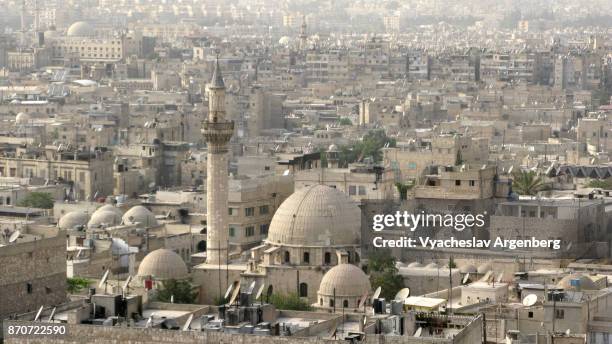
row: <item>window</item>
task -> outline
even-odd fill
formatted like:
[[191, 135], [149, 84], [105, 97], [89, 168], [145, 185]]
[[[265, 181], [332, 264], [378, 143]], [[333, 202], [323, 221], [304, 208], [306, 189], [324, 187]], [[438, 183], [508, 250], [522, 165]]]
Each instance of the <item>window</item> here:
[[365, 186], [359, 186], [359, 195], [366, 195], [366, 191]]
[[562, 309], [556, 309], [555, 312], [555, 318], [558, 319], [564, 319], [564, 310]]
[[254, 216], [254, 207], [248, 207], [250, 208], [245, 208], [245, 216]]
[[475, 181], [474, 180], [470, 180], [469, 182], [469, 186], [473, 186], [471, 187], [475, 186]]
[[289, 251], [285, 251], [284, 254], [284, 261], [285, 263], [289, 263], [290, 261], [290, 253]]
[[33, 286], [32, 283], [28, 282], [27, 284], [26, 282], [26, 290], [28, 294], [32, 294], [33, 290]]
[[230, 208], [232, 207], [228, 208], [228, 214], [231, 216], [237, 215], [238, 212], [238, 208]]
[[334, 307], [334, 301], [335, 300], [331, 299], [329, 301], [329, 307]]
[[533, 312], [531, 311], [529, 312], [528, 313], [528, 318], [533, 318]]
[[344, 300], [343, 303], [343, 308], [348, 308], [349, 306], [348, 300]]
[[259, 211], [260, 215], [267, 214], [269, 213], [269, 209], [268, 205], [264, 205], [259, 207]]
[[254, 226], [249, 226], [245, 228], [245, 235], [246, 237], [250, 237], [253, 236], [255, 231], [254, 230]]
[[461, 184], [461, 180], [455, 180], [455, 184], [456, 186], [460, 186]]
[[229, 227], [229, 233], [230, 237], [234, 237], [235, 235], [235, 228], [233, 227]]
[[310, 257], [309, 252], [304, 252], [303, 255], [303, 262], [307, 264], [310, 263]]
[[331, 256], [330, 252], [325, 252], [324, 259], [324, 263], [327, 265], [331, 264]]
[[355, 195], [357, 194], [357, 190], [355, 189], [357, 189], [355, 185], [350, 185], [349, 188], [349, 195]]
[[308, 285], [305, 283], [300, 283], [299, 288], [299, 296], [302, 297], [308, 297]]
[[264, 224], [260, 225], [260, 234], [263, 235], [267, 235], [268, 233], [269, 225], [267, 224]]

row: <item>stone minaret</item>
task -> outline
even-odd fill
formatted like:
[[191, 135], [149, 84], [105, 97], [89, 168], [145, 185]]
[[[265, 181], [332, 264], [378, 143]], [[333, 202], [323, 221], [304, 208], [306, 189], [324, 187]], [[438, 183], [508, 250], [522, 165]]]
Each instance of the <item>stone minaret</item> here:
[[206, 140], [208, 149], [207, 164], [207, 264], [226, 264], [228, 251], [228, 170], [228, 143], [233, 135], [234, 123], [226, 119], [225, 106], [225, 86], [217, 58], [211, 82], [208, 88], [209, 110], [208, 119], [203, 122], [203, 128], [202, 132]]

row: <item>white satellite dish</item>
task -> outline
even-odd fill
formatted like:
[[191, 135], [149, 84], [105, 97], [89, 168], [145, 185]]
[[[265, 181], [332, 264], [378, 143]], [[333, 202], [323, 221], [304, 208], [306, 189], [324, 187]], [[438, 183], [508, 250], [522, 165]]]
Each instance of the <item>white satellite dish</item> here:
[[54, 316], [56, 311], [56, 307], [55, 306], [52, 310], [52, 311], [48, 319], [49, 323], [50, 322], [54, 320]]
[[102, 278], [100, 281], [98, 286], [101, 288], [104, 286], [105, 286], [106, 282], [107, 282], [110, 271], [110, 269], [107, 269]]
[[367, 323], [367, 317], [368, 316], [364, 315], [363, 320], [363, 325], [364, 327]]
[[15, 230], [10, 236], [8, 240], [9, 243], [13, 243], [14, 242], [18, 239], [21, 234], [19, 230]]
[[259, 300], [263, 292], [265, 286], [263, 283], [259, 288], [255, 296], [255, 300]]
[[40, 317], [43, 310], [44, 306], [41, 306], [38, 311], [34, 319], [34, 321], [38, 321]]
[[188, 318], [183, 327], [182, 330], [185, 331], [189, 330], [190, 326], [194, 316], [192, 312]]
[[422, 332], [422, 327], [420, 327], [415, 331], [414, 336], [415, 337], [420, 337]]
[[235, 287], [232, 294], [231, 298], [229, 302], [230, 305], [234, 303], [236, 300], [240, 292], [240, 285], [238, 284], [239, 285]]
[[527, 307], [533, 306], [537, 301], [538, 300], [537, 295], [533, 294], [529, 294], [523, 299], [522, 304]]
[[462, 282], [462, 284], [466, 284], [468, 281], [470, 276], [469, 273], [466, 273], [466, 274], [463, 279]]
[[380, 294], [382, 290], [383, 289], [379, 286], [375, 291], [372, 297], [373, 300], [379, 298]]
[[287, 176], [290, 175], [290, 170], [288, 169], [283, 172], [283, 176]]
[[248, 290], [247, 288], [247, 293], [250, 294], [252, 294], [256, 285], [256, 283], [254, 280], [249, 286]]
[[499, 274], [497, 278], [496, 283], [501, 283], [501, 282], [503, 278], [503, 272]]
[[569, 336], [571, 332], [572, 331], [568, 328], [565, 332], [565, 334]]
[[482, 279], [482, 281], [487, 282], [488, 282], [490, 277], [492, 273], [492, 271], [488, 271], [484, 276]]
[[149, 328], [152, 324], [153, 319], [154, 315], [154, 313], [152, 313], [149, 317], [145, 325], [145, 328]]
[[122, 288], [124, 293], [125, 295], [127, 290], [129, 286], [129, 285], [132, 280], [132, 275], [129, 275], [124, 284]]
[[171, 295], [170, 302], [170, 303], [174, 303], [174, 295]]
[[364, 293], [359, 301], [358, 308], [363, 308], [366, 304], [368, 293], [368, 291], [364, 292]]
[[237, 287], [238, 287], [239, 282], [236, 281], [232, 283], [234, 284], [229, 285], [227, 291], [226, 289], [226, 293], [224, 295], [224, 299], [228, 299], [228, 298], [231, 294], [233, 290]]
[[394, 300], [397, 301], [402, 301], [407, 298], [410, 294], [410, 289], [408, 288], [403, 288], [395, 295]]

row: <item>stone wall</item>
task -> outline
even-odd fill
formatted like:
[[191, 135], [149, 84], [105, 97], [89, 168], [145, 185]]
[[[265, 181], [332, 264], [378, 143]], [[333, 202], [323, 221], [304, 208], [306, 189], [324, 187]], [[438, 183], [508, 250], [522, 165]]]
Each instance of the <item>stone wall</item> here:
[[2, 269], [0, 276], [0, 319], [13, 314], [25, 313], [36, 309], [43, 305], [55, 305], [66, 301], [66, 241], [64, 231], [55, 237], [6, 246], [0, 249], [0, 265]]

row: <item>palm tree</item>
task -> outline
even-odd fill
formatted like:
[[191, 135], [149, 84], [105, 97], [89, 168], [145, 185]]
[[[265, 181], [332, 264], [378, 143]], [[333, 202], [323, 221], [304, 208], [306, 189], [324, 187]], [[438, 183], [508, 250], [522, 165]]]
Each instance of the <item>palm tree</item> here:
[[513, 191], [521, 195], [536, 195], [540, 191], [544, 190], [547, 186], [541, 177], [537, 175], [534, 171], [521, 171], [513, 173], [513, 182], [512, 187]]

